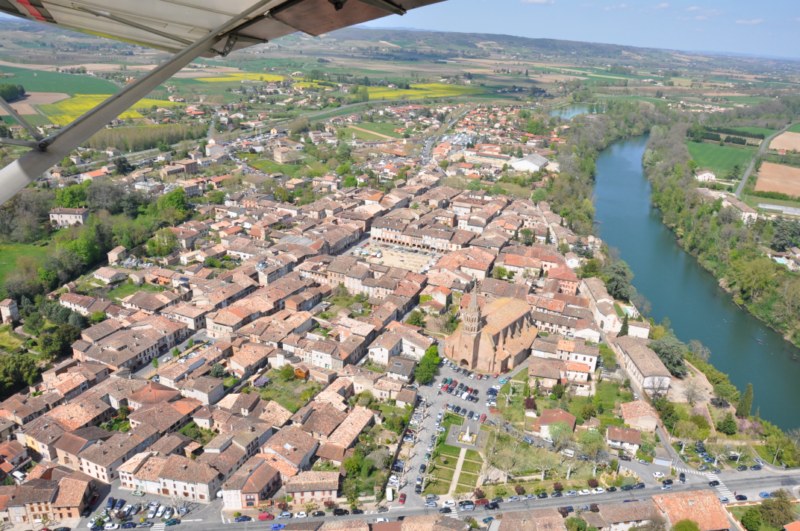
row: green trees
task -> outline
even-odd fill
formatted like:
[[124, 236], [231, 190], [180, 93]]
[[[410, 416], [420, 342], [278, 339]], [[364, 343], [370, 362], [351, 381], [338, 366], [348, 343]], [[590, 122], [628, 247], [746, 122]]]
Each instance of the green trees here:
[[671, 374], [679, 378], [686, 376], [687, 370], [684, 360], [686, 349], [685, 345], [681, 342], [672, 334], [668, 334], [663, 337], [650, 342], [649, 346], [659, 357]]
[[187, 200], [185, 192], [181, 187], [176, 189], [160, 197], [156, 203], [156, 211], [159, 217], [164, 220], [173, 225], [184, 221], [189, 217], [190, 211], [190, 206]]
[[147, 242], [147, 249], [148, 255], [157, 257], [166, 256], [173, 252], [178, 246], [177, 238], [174, 233], [170, 228], [163, 228], [156, 232], [154, 236]]
[[732, 414], [729, 411], [724, 418], [717, 425], [717, 430], [727, 435], [734, 435], [737, 431], [737, 424]]
[[441, 360], [438, 354], [438, 349], [437, 345], [433, 345], [427, 349], [416, 368], [414, 375], [416, 381], [420, 384], [425, 385], [432, 382], [438, 370], [438, 367]]
[[763, 523], [760, 510], [756, 507], [750, 507], [744, 514], [741, 519], [742, 526], [748, 531], [758, 531], [761, 527]]
[[623, 318], [622, 326], [618, 335], [618, 337], [627, 336], [629, 332], [629, 318], [627, 313], [626, 313]]
[[9, 84], [5, 83], [0, 85], [0, 96], [8, 102], [12, 102], [25, 96], [25, 90], [23, 86], [18, 84]]
[[633, 274], [625, 261], [617, 260], [609, 264], [603, 271], [603, 277], [608, 291], [611, 296], [619, 300], [629, 301], [633, 294], [633, 288], [631, 283], [633, 278]]
[[736, 409], [736, 416], [740, 418], [745, 418], [749, 417], [751, 413], [752, 405], [754, 394], [752, 383], [748, 383], [745, 392], [741, 396]]
[[424, 328], [426, 323], [425, 322], [424, 315], [420, 310], [416, 310], [408, 314], [410, 315], [406, 321], [407, 323], [417, 327]]
[[85, 182], [86, 183], [73, 185], [62, 188], [56, 190], [55, 195], [55, 204], [60, 207], [69, 208], [75, 208], [85, 206], [87, 201], [87, 190], [90, 184], [90, 180]]
[[760, 508], [760, 512], [763, 522], [767, 525], [779, 529], [796, 519], [794, 508], [793, 501], [789, 494], [786, 490], [781, 489], [773, 493], [772, 497], [763, 501]]

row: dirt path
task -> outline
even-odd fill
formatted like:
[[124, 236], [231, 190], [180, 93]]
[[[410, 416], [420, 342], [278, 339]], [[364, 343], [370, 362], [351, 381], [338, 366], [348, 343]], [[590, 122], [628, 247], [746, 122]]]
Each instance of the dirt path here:
[[386, 140], [395, 141], [399, 139], [386, 135], [373, 131], [367, 129], [352, 125], [350, 125], [349, 128], [373, 135]]
[[467, 448], [461, 448], [456, 466], [452, 480], [448, 490], [448, 495], [452, 496], [457, 488], [458, 482], [465, 458], [467, 452]]

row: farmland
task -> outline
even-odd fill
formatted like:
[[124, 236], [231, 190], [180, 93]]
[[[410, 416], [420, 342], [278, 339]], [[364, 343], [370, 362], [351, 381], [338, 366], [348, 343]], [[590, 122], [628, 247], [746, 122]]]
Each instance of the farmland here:
[[[78, 117], [95, 107], [107, 98], [109, 94], [78, 94], [70, 98], [53, 104], [40, 105], [39, 108], [55, 125], [66, 125], [70, 123]], [[120, 115], [120, 119], [134, 119], [143, 117], [136, 109], [148, 108], [154, 106], [170, 107], [183, 104], [163, 100], [147, 99], [143, 99], [136, 103], [131, 108]]]
[[26, 92], [56, 92], [72, 94], [107, 94], [117, 92], [119, 87], [106, 80], [86, 75], [68, 74], [4, 66], [0, 66], [0, 78], [5, 82], [24, 85]]
[[777, 192], [789, 195], [795, 197], [800, 197], [800, 168], [777, 164], [769, 162], [763, 162], [760, 167], [755, 187], [755, 191], [760, 192]]
[[245, 72], [243, 73], [232, 73], [221, 76], [196, 78], [197, 81], [208, 83], [226, 83], [230, 82], [239, 83], [245, 81], [279, 82], [284, 81], [284, 76], [274, 74], [260, 73]]
[[769, 147], [772, 151], [773, 150], [800, 151], [800, 132], [786, 132], [781, 134], [772, 140]]
[[483, 89], [439, 83], [430, 83], [428, 84], [419, 84], [411, 85], [411, 89], [405, 89], [382, 87], [368, 87], [369, 97], [370, 100], [401, 100], [405, 99], [410, 100], [417, 99], [455, 97], [481, 94]]
[[788, 132], [791, 132], [800, 133], [800, 123], [799, 123], [792, 125], [788, 130]]
[[744, 171], [754, 154], [754, 149], [741, 147], [721, 146], [717, 144], [707, 143], [688, 142], [687, 146], [692, 159], [697, 163], [699, 168], [707, 168], [715, 172], [718, 177], [725, 178], [732, 171], [735, 166], [739, 166], [740, 171]]

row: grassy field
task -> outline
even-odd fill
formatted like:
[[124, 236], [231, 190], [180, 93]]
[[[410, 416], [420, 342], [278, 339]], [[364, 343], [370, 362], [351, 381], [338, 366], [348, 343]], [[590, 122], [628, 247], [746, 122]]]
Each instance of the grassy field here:
[[798, 123], [793, 125], [787, 130], [790, 132], [795, 132], [800, 133], [800, 123]]
[[106, 80], [86, 75], [67, 74], [4, 66], [0, 66], [0, 81], [24, 85], [26, 92], [55, 92], [71, 94], [107, 94], [117, 92], [119, 88], [112, 83]]
[[[78, 94], [68, 99], [52, 104], [45, 104], [37, 106], [55, 125], [67, 125], [83, 114], [96, 106], [106, 99], [110, 95], [106, 94]], [[141, 118], [142, 116], [136, 109], [149, 108], [153, 106], [166, 107], [178, 106], [184, 104], [162, 100], [158, 100], [145, 98], [133, 105], [130, 109], [119, 116], [122, 119], [132, 119]]]
[[279, 82], [285, 80], [284, 76], [274, 74], [260, 73], [245, 72], [243, 73], [232, 73], [217, 77], [206, 77], [194, 78], [198, 81], [206, 83], [223, 83], [248, 81]]
[[123, 283], [109, 292], [107, 297], [114, 299], [121, 300], [130, 295], [139, 291], [156, 292], [164, 291], [163, 287], [152, 284], [146, 283], [140, 286], [133, 283]]
[[350, 127], [346, 127], [344, 131], [345, 138], [348, 140], [355, 136], [355, 138], [365, 141], [371, 142], [372, 141], [389, 141], [383, 136], [359, 129], [357, 129]]
[[265, 155], [242, 153], [240, 155], [247, 159], [249, 164], [255, 168], [265, 173], [281, 173], [291, 177], [295, 177], [305, 165], [301, 164], [280, 164], [272, 160], [265, 158], [260, 158]]
[[320, 384], [313, 381], [308, 381], [296, 379], [284, 379], [279, 370], [272, 370], [267, 375], [270, 379], [270, 383], [264, 388], [258, 391], [263, 400], [274, 400], [293, 413], [295, 413], [321, 390]]
[[691, 156], [697, 163], [700, 168], [707, 168], [715, 172], [718, 177], [724, 178], [737, 164], [743, 173], [756, 151], [752, 148], [744, 148], [727, 146], [720, 146], [716, 144], [707, 143], [687, 142], [688, 149]]
[[375, 132], [380, 134], [397, 138], [401, 138], [402, 134], [398, 133], [394, 130], [400, 127], [396, 124], [385, 122], [364, 122], [357, 124], [360, 128]]
[[22, 345], [23, 339], [12, 331], [10, 325], [0, 326], [0, 352], [13, 352]]
[[15, 244], [0, 244], [0, 287], [4, 284], [7, 275], [16, 269], [19, 257], [30, 257], [38, 262], [42, 262], [48, 253], [48, 247], [25, 244]]
[[482, 93], [483, 89], [463, 86], [451, 85], [439, 83], [430, 83], [428, 84], [419, 84], [411, 85], [411, 89], [397, 89], [385, 87], [368, 87], [369, 97], [370, 101], [375, 100], [399, 100], [404, 99], [411, 100], [415, 99], [436, 98], [455, 97]]

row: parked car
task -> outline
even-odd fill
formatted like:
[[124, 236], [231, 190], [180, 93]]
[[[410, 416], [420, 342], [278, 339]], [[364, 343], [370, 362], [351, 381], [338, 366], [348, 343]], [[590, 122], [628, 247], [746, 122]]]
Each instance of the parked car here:
[[401, 493], [398, 499], [398, 502], [401, 504], [405, 504], [406, 500], [406, 493]]
[[288, 511], [284, 511], [280, 513], [277, 518], [280, 519], [289, 519], [293, 517], [293, 513], [292, 513]]
[[323, 511], [315, 511], [310, 515], [313, 517], [324, 517], [326, 513]]
[[738, 501], [747, 501], [748, 499], [747, 495], [739, 494], [735, 496], [735, 499]]
[[[335, 508], [333, 512], [334, 516], [342, 516], [350, 514], [348, 513], [350, 512], [346, 509], [340, 508]], [[404, 494], [401, 494], [401, 498], [405, 499], [404, 498]]]
[[301, 511], [294, 514], [293, 518], [298, 519], [307, 518], [307, 516], [308, 516], [306, 512]]
[[242, 516], [235, 517], [234, 521], [237, 523], [247, 522], [252, 521], [252, 517], [245, 515], [240, 515]]
[[167, 527], [174, 526], [180, 524], [180, 520], [178, 519], [173, 518], [165, 521], [164, 524]]

